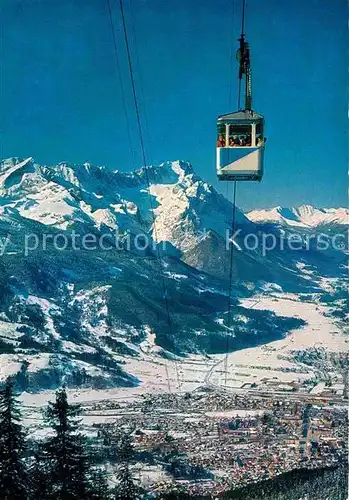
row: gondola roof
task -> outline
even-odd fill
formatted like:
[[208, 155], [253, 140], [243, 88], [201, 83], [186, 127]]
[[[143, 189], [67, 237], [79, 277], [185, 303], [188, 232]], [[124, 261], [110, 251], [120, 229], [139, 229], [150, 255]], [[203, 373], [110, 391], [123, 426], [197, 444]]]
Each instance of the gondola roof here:
[[261, 121], [265, 118], [260, 114], [254, 111], [239, 110], [235, 112], [224, 115], [219, 116], [216, 120], [225, 120], [240, 121], [253, 122], [261, 120]]

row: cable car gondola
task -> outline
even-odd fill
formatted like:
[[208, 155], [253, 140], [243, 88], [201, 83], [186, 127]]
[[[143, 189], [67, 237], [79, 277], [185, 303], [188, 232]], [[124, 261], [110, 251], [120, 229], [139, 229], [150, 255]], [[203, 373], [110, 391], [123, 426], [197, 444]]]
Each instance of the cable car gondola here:
[[240, 106], [240, 100], [242, 79], [245, 77], [245, 107], [234, 112], [217, 117], [217, 146], [216, 153], [217, 175], [219, 180], [237, 181], [241, 180], [250, 181], [250, 180], [261, 181], [263, 174], [263, 165], [264, 149], [266, 140], [264, 136], [264, 117], [260, 114], [252, 110], [252, 88], [251, 73], [250, 50], [244, 34], [244, 1], [243, 6], [243, 13], [242, 32], [239, 39], [240, 45], [237, 56], [239, 61], [239, 108]]

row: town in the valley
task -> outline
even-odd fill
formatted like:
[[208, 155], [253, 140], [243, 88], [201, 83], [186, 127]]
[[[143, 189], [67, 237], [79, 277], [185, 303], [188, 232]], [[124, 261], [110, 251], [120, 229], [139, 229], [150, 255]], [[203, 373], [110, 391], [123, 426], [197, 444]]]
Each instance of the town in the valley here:
[[[268, 395], [252, 393], [235, 394], [206, 390], [193, 393], [151, 396], [146, 396], [131, 402], [103, 401], [84, 406], [85, 422], [97, 419], [91, 428], [97, 452], [112, 462], [113, 448], [122, 429], [132, 434], [137, 460], [134, 464], [134, 472], [149, 489], [157, 490], [166, 489], [168, 483], [176, 481], [185, 485], [189, 492], [197, 494], [211, 494], [267, 479], [285, 472], [301, 468], [325, 468], [339, 465], [345, 462], [347, 454], [347, 410], [340, 397], [336, 397], [330, 389], [320, 396], [311, 394], [302, 398], [283, 396], [272, 398]], [[98, 423], [98, 415], [110, 417], [102, 423]]]

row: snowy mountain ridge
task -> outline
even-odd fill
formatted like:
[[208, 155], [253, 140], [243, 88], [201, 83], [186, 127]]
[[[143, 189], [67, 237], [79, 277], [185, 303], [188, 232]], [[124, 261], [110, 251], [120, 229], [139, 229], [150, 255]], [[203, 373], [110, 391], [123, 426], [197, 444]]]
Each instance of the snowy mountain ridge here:
[[349, 209], [344, 207], [334, 208], [317, 208], [310, 205], [303, 205], [299, 207], [287, 208], [279, 206], [269, 209], [255, 210], [249, 211], [246, 215], [250, 221], [258, 223], [262, 222], [264, 223], [268, 222], [284, 224], [289, 226], [300, 227], [311, 227], [315, 228], [320, 226], [329, 224], [348, 225], [349, 221]]
[[[210, 203], [220, 209], [226, 210], [226, 200], [209, 185], [203, 181], [194, 173], [191, 164], [182, 161], [166, 162], [159, 165], [139, 169], [134, 172], [111, 171], [104, 167], [95, 166], [88, 163], [81, 165], [73, 165], [63, 162], [51, 167], [37, 165], [31, 157], [24, 160], [12, 158], [3, 161], [0, 166], [0, 194], [3, 199], [2, 212], [8, 208], [17, 209], [21, 215], [41, 222], [48, 225], [61, 225], [60, 216], [67, 222], [69, 215], [76, 218], [78, 209], [83, 217], [92, 218], [94, 223], [101, 224], [106, 223], [115, 227], [115, 219], [118, 213], [135, 215], [137, 206], [140, 201], [140, 193], [146, 196], [147, 178], [150, 179], [150, 193], [161, 208], [155, 206], [155, 213], [163, 213], [158, 219], [159, 229], [158, 239], [167, 236], [165, 219], [176, 219], [175, 213], [169, 213], [168, 207], [177, 208], [176, 212], [181, 214], [200, 207], [205, 203]], [[299, 207], [288, 208], [279, 206], [270, 209], [252, 210], [245, 214], [238, 210], [239, 222], [269, 222], [285, 224], [291, 226], [314, 227], [331, 223], [347, 225], [349, 221], [349, 208], [317, 208], [306, 204]], [[50, 207], [56, 216], [47, 217], [47, 211]], [[150, 222], [149, 211], [147, 215], [141, 214]], [[171, 206], [175, 197], [176, 207]], [[139, 191], [135, 197], [135, 188]]]
[[[134, 172], [111, 171], [103, 167], [94, 166], [87, 163], [80, 165], [73, 165], [62, 163], [52, 167], [37, 165], [31, 157], [23, 161], [15, 158], [3, 161], [0, 168], [0, 195], [3, 199], [2, 210], [10, 209], [17, 212], [24, 217], [32, 219], [47, 225], [66, 228], [76, 220], [81, 220], [85, 223], [110, 226], [114, 228], [116, 224], [120, 224], [123, 218], [127, 217], [126, 226], [132, 221], [141, 230], [142, 223], [151, 224], [152, 220], [147, 191], [147, 177], [151, 184], [150, 192], [154, 200], [155, 214], [160, 212], [155, 208], [160, 204], [164, 210], [176, 199], [177, 211], [184, 214], [199, 208], [208, 201], [224, 211], [228, 202], [211, 187], [197, 176], [189, 163], [179, 161], [167, 162], [155, 167], [142, 168]], [[166, 223], [163, 217], [159, 222], [159, 238], [165, 229], [161, 226]], [[245, 221], [244, 215], [239, 210], [239, 217]]]

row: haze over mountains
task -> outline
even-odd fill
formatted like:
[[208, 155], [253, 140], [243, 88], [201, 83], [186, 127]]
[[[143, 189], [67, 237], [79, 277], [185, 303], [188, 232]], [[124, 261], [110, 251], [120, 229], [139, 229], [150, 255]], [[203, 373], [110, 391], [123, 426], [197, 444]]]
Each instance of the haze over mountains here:
[[[165, 356], [225, 352], [228, 338], [230, 350], [268, 342], [281, 337], [302, 323], [300, 319], [279, 317], [270, 311], [247, 309], [239, 306], [239, 299], [257, 293], [270, 293], [276, 289], [300, 294], [325, 292], [323, 284], [326, 279], [338, 280], [338, 299], [342, 298], [342, 283], [345, 277], [345, 247], [320, 249], [314, 244], [296, 249], [281, 247], [281, 241], [294, 225], [302, 234], [311, 230], [345, 235], [348, 211], [344, 209], [317, 209], [307, 206], [296, 209], [277, 208], [244, 214], [237, 208], [236, 228], [239, 232], [234, 240], [233, 281], [233, 319], [231, 329], [227, 325], [228, 284], [230, 256], [228, 238], [233, 209], [231, 203], [197, 175], [188, 162], [174, 161], [128, 173], [87, 164], [40, 166], [32, 159], [11, 158], [0, 162], [0, 380], [10, 374], [15, 375], [22, 388], [31, 390], [58, 386], [63, 380], [69, 385], [89, 385], [97, 387], [138, 384], [137, 380], [123, 369], [125, 357], [138, 356], [143, 342], [155, 337], [154, 356]], [[261, 244], [263, 234], [273, 234], [277, 245], [265, 254]], [[163, 279], [166, 289], [171, 319], [169, 328], [163, 292]], [[246, 246], [249, 235], [257, 235], [258, 245]]]

